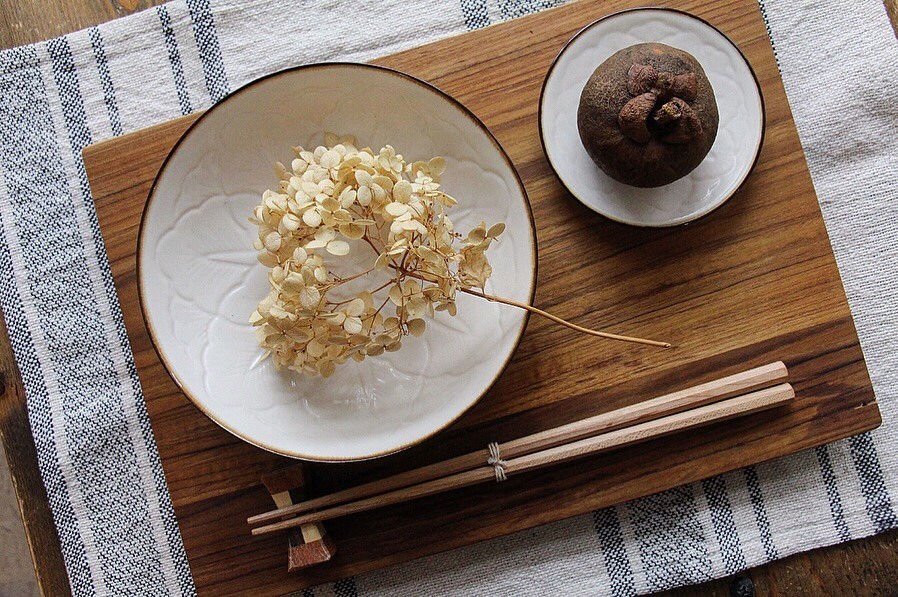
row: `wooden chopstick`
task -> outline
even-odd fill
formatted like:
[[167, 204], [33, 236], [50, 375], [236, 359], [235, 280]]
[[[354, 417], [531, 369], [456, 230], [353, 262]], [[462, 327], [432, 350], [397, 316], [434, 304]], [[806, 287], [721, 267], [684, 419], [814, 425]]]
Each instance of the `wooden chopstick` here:
[[[528, 454], [506, 460], [505, 473], [511, 475], [522, 473], [654, 439], [682, 431], [722, 421], [779, 406], [795, 397], [791, 384], [781, 384], [776, 386], [671, 415]], [[323, 521], [428, 496], [493, 480], [495, 471], [482, 463], [480, 467], [393, 491], [306, 514], [253, 529], [251, 534], [258, 535], [280, 531], [304, 524]]]
[[[676, 413], [784, 382], [788, 376], [786, 366], [780, 361], [756, 368], [578, 421], [500, 444], [500, 453], [504, 459], [512, 458]], [[483, 466], [489, 453], [484, 449], [381, 479], [250, 517], [247, 522], [252, 525], [279, 520], [284, 517], [321, 509], [455, 474]]]

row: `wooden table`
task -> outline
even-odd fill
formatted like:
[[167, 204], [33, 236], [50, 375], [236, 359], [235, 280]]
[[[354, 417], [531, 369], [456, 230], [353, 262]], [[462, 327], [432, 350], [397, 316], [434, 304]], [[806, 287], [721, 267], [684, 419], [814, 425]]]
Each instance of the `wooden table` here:
[[[0, 428], [39, 583], [43, 592], [50, 595], [65, 595], [70, 593], [57, 535], [37, 466], [36, 452], [28, 421], [24, 394], [19, 373], [9, 351], [5, 324], [0, 316]], [[831, 594], [895, 594], [898, 575], [898, 530], [878, 536], [801, 554], [747, 571], [744, 575], [752, 580], [758, 594], [808, 595]], [[94, 25], [163, 2], [159, 0], [0, 0], [0, 49], [38, 41]], [[668, 595], [729, 595], [733, 578], [708, 581], [701, 585], [670, 591]], [[884, 0], [893, 25], [898, 32], [898, 0]]]

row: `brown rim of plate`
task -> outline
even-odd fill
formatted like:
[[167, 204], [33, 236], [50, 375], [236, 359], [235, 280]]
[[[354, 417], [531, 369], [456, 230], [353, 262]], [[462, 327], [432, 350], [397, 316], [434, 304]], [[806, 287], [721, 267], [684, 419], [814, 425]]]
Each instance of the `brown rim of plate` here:
[[[674, 228], [688, 225], [712, 214], [722, 207], [743, 187], [758, 163], [766, 136], [766, 104], [760, 82], [752, 65], [740, 48], [728, 35], [703, 18], [676, 8], [653, 6], [644, 6], [616, 11], [595, 20], [583, 27], [566, 42], [553, 60], [544, 78], [541, 88], [537, 114], [539, 138], [547, 162], [558, 180], [568, 193], [588, 209], [614, 223], [638, 228], [653, 229]], [[761, 136], [751, 165], [735, 189], [715, 207], [709, 211], [684, 222], [656, 225], [639, 224], [621, 221], [597, 210], [583, 202], [564, 182], [555, 167], [546, 146], [543, 129], [543, 100], [548, 81], [561, 57], [575, 40], [588, 30], [603, 21], [623, 14], [638, 11], [663, 11], [677, 13], [691, 18], [700, 22], [714, 30], [733, 46], [747, 66], [755, 83], [761, 106]]]
[[531, 314], [525, 310], [524, 317], [510, 352], [490, 383], [472, 402], [447, 423], [423, 437], [386, 451], [354, 458], [324, 458], [279, 450], [247, 437], [226, 425], [214, 416], [188, 391], [175, 374], [172, 367], [158, 343], [145, 306], [142, 288], [141, 261], [141, 251], [146, 216], [156, 192], [157, 186], [167, 167], [181, 145], [206, 116], [231, 98], [266, 80], [299, 71], [324, 68], [358, 68], [375, 70], [404, 79], [425, 88], [451, 104], [462, 114], [483, 130], [513, 174], [521, 193], [530, 224], [531, 248], [530, 256], [533, 275], [527, 303], [532, 305], [535, 294], [538, 265], [536, 228], [533, 213], [523, 181], [509, 156], [488, 127], [464, 105], [452, 96], [424, 80], [395, 69], [371, 64], [335, 61], [307, 64], [280, 70], [256, 79], [240, 87], [206, 110], [183, 133], [167, 155], [155, 177], [151, 186], [141, 215], [135, 256], [138, 300], [142, 317], [152, 345], [165, 371], [181, 392], [205, 415], [222, 428], [245, 442], [267, 451], [280, 455], [312, 462], [333, 463], [345, 463], [366, 461], [397, 453], [430, 439], [453, 424], [484, 397], [494, 386], [511, 361], [522, 339]]

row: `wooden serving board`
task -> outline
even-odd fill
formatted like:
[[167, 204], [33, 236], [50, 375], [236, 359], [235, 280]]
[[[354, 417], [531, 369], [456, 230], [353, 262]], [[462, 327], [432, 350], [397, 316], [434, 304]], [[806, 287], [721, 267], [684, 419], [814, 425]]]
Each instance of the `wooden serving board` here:
[[674, 0], [662, 3], [702, 16], [734, 39], [754, 65], [766, 99], [768, 129], [760, 161], [744, 188], [717, 212], [687, 227], [648, 231], [615, 224], [595, 214], [573, 199], [553, 176], [539, 143], [536, 114], [541, 84], [552, 59], [574, 32], [600, 16], [639, 4], [630, 0], [586, 0], [376, 60], [434, 83], [463, 102], [491, 128], [510, 155], [523, 178], [534, 211], [540, 251], [536, 305], [591, 328], [673, 341], [671, 350], [616, 343], [579, 335], [534, 316], [511, 364], [490, 393], [452, 427], [422, 445], [391, 457], [356, 465], [310, 465], [311, 492], [325, 492], [503, 441], [775, 360], [787, 363], [799, 398], [789, 407], [503, 482], [476, 487], [327, 523], [339, 551], [330, 563], [291, 576], [286, 573], [285, 536], [251, 537], [245, 518], [272, 507], [259, 475], [286, 465], [288, 461], [241, 442], [208, 420], [173, 384], [153, 351], [138, 306], [135, 278], [136, 234], [149, 187], [164, 157], [195, 115], [87, 147], [84, 157], [129, 336], [190, 566], [200, 593], [281, 593], [402, 562], [596, 509], [876, 428], [880, 417], [828, 238], [759, 8], [753, 0]]

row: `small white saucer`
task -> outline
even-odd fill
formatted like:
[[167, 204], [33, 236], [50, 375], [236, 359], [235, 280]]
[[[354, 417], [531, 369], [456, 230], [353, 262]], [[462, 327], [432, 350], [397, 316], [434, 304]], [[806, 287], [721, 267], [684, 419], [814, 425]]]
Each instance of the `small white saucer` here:
[[[540, 138], [550, 164], [565, 187], [587, 207], [613, 220], [626, 224], [648, 227], [672, 226], [687, 223], [713, 211], [736, 192], [748, 176], [759, 156], [764, 134], [765, 111], [760, 86], [750, 65], [736, 45], [716, 28], [695, 16], [671, 9], [645, 8], [614, 13], [588, 25], [567, 43], [550, 67], [543, 86], [539, 109]], [[577, 113], [581, 91], [596, 67], [617, 51], [631, 45], [645, 42], [660, 42], [691, 53], [702, 66], [713, 88], [718, 107], [720, 124], [714, 144], [703, 162], [687, 176], [670, 184], [654, 188], [637, 188], [614, 181], [595, 165], [581, 143], [577, 125]]]

